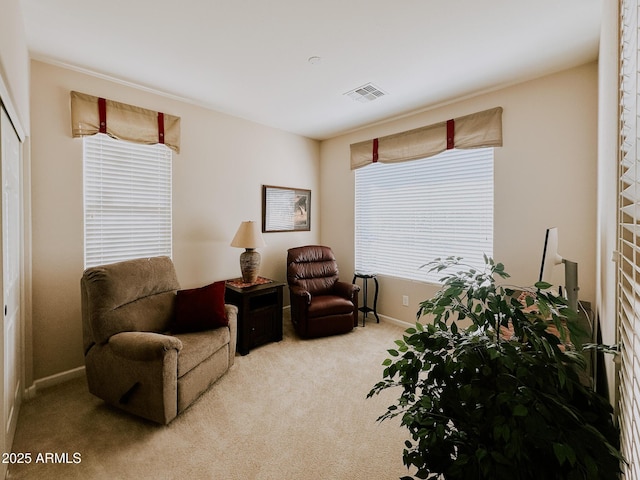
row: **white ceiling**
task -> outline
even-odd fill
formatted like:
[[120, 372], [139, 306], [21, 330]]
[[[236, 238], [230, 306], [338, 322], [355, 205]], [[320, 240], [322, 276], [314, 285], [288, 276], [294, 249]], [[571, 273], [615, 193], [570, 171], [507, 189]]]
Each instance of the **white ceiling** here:
[[[28, 46], [33, 58], [84, 69], [181, 98], [209, 108], [316, 139], [325, 139], [361, 126], [471, 94], [582, 64], [597, 58], [602, 0], [179, 0], [21, 0]], [[367, 104], [352, 100], [343, 94], [370, 81], [388, 94]], [[322, 58], [316, 65], [307, 61], [313, 55]]]

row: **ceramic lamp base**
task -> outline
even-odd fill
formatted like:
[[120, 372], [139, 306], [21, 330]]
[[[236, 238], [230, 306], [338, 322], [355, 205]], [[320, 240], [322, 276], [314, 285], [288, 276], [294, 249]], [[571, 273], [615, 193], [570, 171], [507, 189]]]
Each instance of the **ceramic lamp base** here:
[[260, 254], [254, 249], [246, 249], [240, 256], [240, 265], [242, 277], [244, 283], [255, 283], [258, 277], [261, 258]]

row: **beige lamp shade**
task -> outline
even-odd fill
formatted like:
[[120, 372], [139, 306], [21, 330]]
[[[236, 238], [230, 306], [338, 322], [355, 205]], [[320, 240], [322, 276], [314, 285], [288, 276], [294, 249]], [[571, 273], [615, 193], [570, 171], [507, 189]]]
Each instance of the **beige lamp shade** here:
[[266, 245], [263, 239], [257, 224], [255, 221], [243, 221], [231, 243], [233, 247], [245, 248], [245, 250], [240, 256], [240, 265], [243, 282], [249, 284], [257, 282], [261, 258], [259, 253], [255, 249]]
[[266, 246], [256, 221], [243, 221], [240, 225], [230, 245], [233, 247], [252, 249], [258, 248]]

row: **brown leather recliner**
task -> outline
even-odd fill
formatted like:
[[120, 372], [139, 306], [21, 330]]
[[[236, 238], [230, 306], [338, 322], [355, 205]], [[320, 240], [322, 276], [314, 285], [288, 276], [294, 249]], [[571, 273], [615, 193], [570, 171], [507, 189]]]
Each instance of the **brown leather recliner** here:
[[353, 284], [339, 281], [339, 273], [336, 259], [330, 247], [312, 245], [288, 249], [287, 261], [287, 278], [290, 292], [291, 314], [292, 322], [298, 335], [304, 338], [311, 338], [346, 333], [350, 331], [358, 324], [358, 294], [360, 287]]

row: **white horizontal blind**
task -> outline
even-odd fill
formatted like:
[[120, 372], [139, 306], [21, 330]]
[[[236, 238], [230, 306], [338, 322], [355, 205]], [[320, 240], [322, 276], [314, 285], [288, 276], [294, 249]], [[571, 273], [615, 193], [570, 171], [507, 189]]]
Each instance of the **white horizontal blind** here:
[[625, 480], [640, 480], [640, 293], [640, 181], [638, 145], [640, 136], [638, 120], [638, 96], [640, 92], [638, 81], [638, 56], [640, 52], [638, 45], [638, 0], [623, 0], [621, 4], [620, 55], [620, 155], [618, 198], [618, 250], [620, 254], [618, 266], [617, 296], [618, 300], [617, 310], [619, 337], [621, 344], [621, 360], [618, 380], [619, 396], [619, 423], [621, 431], [621, 451], [629, 464], [623, 466]]
[[438, 257], [459, 256], [464, 258], [464, 263], [480, 267], [484, 265], [483, 254], [493, 256], [493, 148], [451, 150], [426, 159], [390, 164], [374, 163], [356, 171], [356, 270], [416, 280], [437, 282], [442, 274], [430, 274], [420, 266]]
[[162, 255], [172, 256], [172, 151], [164, 145], [145, 145], [115, 140], [104, 134], [83, 137], [84, 163], [84, 210], [85, 268], [124, 260]]

